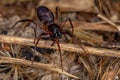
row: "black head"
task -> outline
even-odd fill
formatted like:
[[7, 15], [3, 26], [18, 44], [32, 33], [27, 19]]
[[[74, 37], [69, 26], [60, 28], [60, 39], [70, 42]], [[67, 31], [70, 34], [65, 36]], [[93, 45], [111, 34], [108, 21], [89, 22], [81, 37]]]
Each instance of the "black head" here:
[[45, 24], [52, 24], [54, 21], [54, 16], [51, 10], [44, 6], [41, 6], [37, 8], [37, 15], [40, 21], [41, 21]]
[[62, 33], [59, 26], [56, 24], [52, 24], [48, 26], [48, 30], [53, 34], [49, 35], [53, 38], [62, 38]]

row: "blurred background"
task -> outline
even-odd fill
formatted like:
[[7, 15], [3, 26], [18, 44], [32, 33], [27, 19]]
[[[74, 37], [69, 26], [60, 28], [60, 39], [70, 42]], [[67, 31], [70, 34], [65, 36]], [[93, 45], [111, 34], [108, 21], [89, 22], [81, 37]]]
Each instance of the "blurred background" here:
[[[59, 13], [59, 19], [58, 23], [63, 24], [68, 17], [71, 19], [74, 27], [74, 34], [76, 42], [75, 44], [79, 45], [83, 45], [96, 48], [100, 48], [120, 51], [120, 35], [119, 31], [116, 27], [116, 26], [110, 24], [106, 21], [97, 15], [99, 14], [103, 16], [114, 23], [114, 24], [119, 25], [120, 23], [120, 0], [0, 0], [0, 34], [5, 35], [14, 36], [18, 36], [28, 38], [35, 38], [33, 29], [31, 28], [35, 26], [35, 25], [29, 22], [21, 23], [17, 25], [13, 28], [12, 27], [18, 20], [25, 19], [31, 19], [39, 23], [39, 20], [36, 14], [36, 9], [40, 6], [44, 6], [48, 7], [53, 13], [55, 17], [55, 8], [58, 7], [60, 8]], [[120, 80], [120, 56], [111, 57], [109, 56], [88, 55], [64, 51], [62, 51], [63, 63], [63, 65], [66, 71], [80, 78], [80, 80]], [[18, 64], [16, 69], [16, 65], [8, 64], [1, 64], [0, 67], [0, 80], [61, 80], [60, 76], [64, 80], [76, 80], [76, 79], [68, 77], [69, 76], [61, 76], [61, 75], [57, 73], [44, 70], [36, 69], [29, 67], [19, 65]], [[30, 60], [33, 56], [33, 47], [24, 46], [0, 43], [1, 46], [0, 51], [0, 55], [3, 56], [3, 52], [7, 57], [13, 57]], [[39, 53], [39, 57], [37, 54], [34, 61], [56, 65], [60, 67], [60, 62], [59, 53], [57, 50], [41, 48], [37, 48], [37, 52]], [[62, 28], [66, 31], [71, 31], [71, 26], [67, 22]], [[64, 43], [71, 43], [72, 45], [71, 41], [68, 41], [63, 37], [60, 41]], [[41, 33], [41, 29], [38, 29], [37, 34]], [[45, 37], [44, 40], [49, 40], [51, 39]], [[71, 37], [68, 32], [68, 38], [71, 39]], [[17, 68], [17, 73], [16, 71]]]

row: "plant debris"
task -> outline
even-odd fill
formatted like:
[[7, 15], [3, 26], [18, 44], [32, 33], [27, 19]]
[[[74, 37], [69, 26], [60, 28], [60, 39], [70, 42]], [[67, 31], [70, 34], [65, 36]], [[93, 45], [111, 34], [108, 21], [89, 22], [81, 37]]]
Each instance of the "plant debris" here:
[[[0, 80], [79, 80], [120, 80], [120, 31], [119, 33], [120, 27], [120, 11], [119, 7], [120, 1], [118, 0], [8, 0], [1, 0], [0, 5]], [[33, 28], [38, 26], [36, 32], [38, 37], [40, 33], [44, 32], [43, 27], [36, 14], [36, 9], [40, 6], [45, 6], [49, 8], [54, 14], [56, 17], [55, 9], [59, 6], [59, 20], [57, 24], [65, 31], [66, 37], [62, 36], [62, 39], [60, 39], [60, 47], [62, 55], [63, 66], [63, 70], [61, 69], [60, 58], [58, 48], [56, 44], [52, 46], [53, 40], [48, 36], [42, 36], [37, 46], [36, 50], [34, 50], [34, 39], [35, 37]], [[12, 27], [16, 22], [23, 19], [32, 19], [35, 23], [27, 22], [23, 22], [19, 23], [14, 27]], [[69, 17], [73, 23], [74, 31], [72, 35], [70, 23], [65, 20]], [[35, 58], [32, 65], [32, 61], [34, 54]]]

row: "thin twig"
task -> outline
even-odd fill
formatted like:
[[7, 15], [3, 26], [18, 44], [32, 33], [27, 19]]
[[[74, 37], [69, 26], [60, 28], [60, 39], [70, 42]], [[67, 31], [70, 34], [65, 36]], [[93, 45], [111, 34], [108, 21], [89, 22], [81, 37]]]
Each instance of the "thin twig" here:
[[100, 14], [97, 15], [97, 16], [110, 24], [116, 28], [120, 31], [120, 26], [114, 23], [113, 22], [102, 15]]
[[[93, 23], [85, 22], [76, 21], [72, 21], [72, 22], [74, 26], [74, 28], [79, 27], [84, 30], [92, 30], [101, 31], [114, 32], [119, 32], [118, 29], [117, 29], [110, 25], [106, 25], [100, 22]], [[69, 26], [69, 25], [68, 21], [65, 26]], [[105, 21], [105, 23], [106, 23], [106, 22]]]
[[71, 77], [78, 79], [79, 79], [79, 78], [71, 74], [69, 74], [69, 73], [54, 66], [49, 64], [46, 64], [38, 62], [34, 62], [32, 66], [31, 64], [32, 62], [28, 60], [21, 59], [6, 57], [0, 57], [0, 63], [6, 63], [15, 64], [28, 66], [36, 68], [44, 69], [47, 70], [57, 72], [68, 76]]
[[[28, 46], [34, 46], [34, 39], [24, 38], [12, 36], [0, 35], [0, 43], [7, 43], [16, 44]], [[109, 49], [99, 48], [85, 46], [83, 47], [87, 50], [88, 50], [89, 53], [88, 54], [96, 55], [101, 56], [118, 57], [120, 57], [120, 51], [118, 50]], [[65, 43], [60, 43], [61, 50], [63, 50], [71, 52], [80, 52], [84, 53], [84, 51], [77, 45]], [[44, 40], [40, 40], [38, 45], [37, 46], [37, 47], [46, 48], [54, 49], [58, 49], [57, 45], [55, 44], [54, 46], [50, 46], [52, 43], [52, 41]]]

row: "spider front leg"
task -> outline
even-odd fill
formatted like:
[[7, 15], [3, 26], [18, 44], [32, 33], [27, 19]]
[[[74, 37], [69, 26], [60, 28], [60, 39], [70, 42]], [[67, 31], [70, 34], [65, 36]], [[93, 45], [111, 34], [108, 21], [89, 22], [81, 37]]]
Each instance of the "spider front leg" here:
[[[72, 42], [74, 42], [74, 37], [73, 39], [74, 33], [74, 28], [72, 22], [70, 18], [66, 18], [65, 22], [61, 25], [63, 26], [68, 22], [69, 22], [72, 29], [71, 33], [72, 32], [71, 38], [72, 36]], [[66, 32], [62, 30], [64, 36], [67, 37], [65, 34], [68, 34]], [[66, 39], [67, 39], [67, 38], [66, 37]]]
[[65, 22], [61, 25], [63, 26], [68, 22], [69, 22], [72, 29], [72, 37], [74, 33], [74, 27], [72, 22], [70, 18], [66, 18]]
[[[57, 23], [61, 22], [60, 21], [60, 8], [58, 7], [56, 7], [56, 13], [55, 11], [56, 15]], [[74, 30], [72, 22], [70, 18], [67, 18], [63, 25], [61, 26], [65, 26], [64, 25], [68, 20], [70, 24], [72, 29], [72, 36], [74, 31]], [[69, 41], [69, 40], [66, 35], [65, 30], [64, 32], [61, 28], [61, 30], [66, 39]], [[73, 42], [73, 39], [72, 40]], [[53, 43], [53, 45], [54, 45], [54, 44]]]

